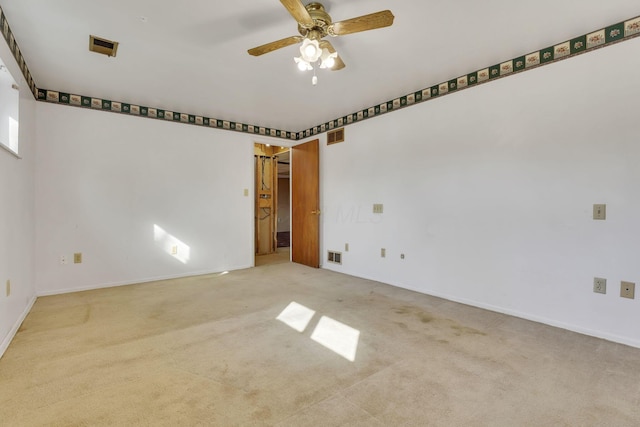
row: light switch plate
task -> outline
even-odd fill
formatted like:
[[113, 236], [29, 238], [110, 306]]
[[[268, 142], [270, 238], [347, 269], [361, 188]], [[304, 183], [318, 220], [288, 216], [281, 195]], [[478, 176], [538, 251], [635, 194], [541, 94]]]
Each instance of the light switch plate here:
[[605, 220], [606, 218], [606, 204], [594, 204], [593, 207], [593, 219], [596, 220]]
[[374, 204], [373, 207], [373, 213], [383, 214], [383, 204]]

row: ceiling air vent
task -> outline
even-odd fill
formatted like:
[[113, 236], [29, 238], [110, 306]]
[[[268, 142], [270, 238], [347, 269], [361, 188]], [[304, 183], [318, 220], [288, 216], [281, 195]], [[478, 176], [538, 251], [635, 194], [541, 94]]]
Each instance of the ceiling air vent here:
[[118, 45], [119, 43], [91, 35], [90, 37], [89, 50], [98, 53], [106, 55], [111, 57], [115, 57], [117, 52]]
[[344, 128], [340, 128], [332, 131], [327, 132], [327, 145], [331, 145], [337, 143], [343, 142], [344, 140]]

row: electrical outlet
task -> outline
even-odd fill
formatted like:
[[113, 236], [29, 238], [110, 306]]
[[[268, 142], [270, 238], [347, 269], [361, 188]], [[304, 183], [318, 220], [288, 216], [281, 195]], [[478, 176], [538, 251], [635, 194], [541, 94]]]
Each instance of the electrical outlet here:
[[66, 255], [61, 255], [60, 258], [60, 263], [61, 265], [65, 265], [69, 262], [67, 262], [67, 258]]
[[382, 214], [383, 212], [383, 204], [374, 204], [373, 207], [373, 213]]
[[381, 257], [384, 257], [382, 258], [386, 257], [386, 250], [385, 248], [381, 248]]
[[6, 283], [6, 296], [9, 297], [11, 293], [11, 284], [10, 280], [7, 280]]
[[82, 253], [74, 253], [74, 263], [77, 264], [82, 263]]
[[345, 243], [345, 252], [348, 252], [349, 250], [349, 243]]
[[634, 299], [635, 297], [635, 283], [622, 281], [621, 283], [620, 296], [624, 298]]
[[593, 287], [593, 292], [602, 294], [606, 294], [606, 279], [602, 278], [596, 278], [598, 277], [594, 278]]

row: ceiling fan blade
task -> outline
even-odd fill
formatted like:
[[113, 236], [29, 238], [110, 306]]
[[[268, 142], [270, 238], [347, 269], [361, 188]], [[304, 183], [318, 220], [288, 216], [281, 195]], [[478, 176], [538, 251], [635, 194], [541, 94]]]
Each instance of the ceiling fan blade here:
[[[333, 67], [331, 67], [331, 71], [335, 71], [343, 69], [345, 65], [343, 61], [340, 57], [339, 54], [335, 59], [335, 63]], [[325, 48], [331, 53], [333, 53], [337, 51], [335, 49], [329, 41], [325, 40], [321, 40], [319, 44], [321, 48]]]
[[300, 25], [305, 28], [311, 28], [315, 25], [313, 20], [309, 13], [301, 1], [302, 0], [280, 0], [281, 2], [289, 12]]
[[286, 38], [253, 48], [248, 50], [248, 53], [253, 56], [259, 56], [276, 50], [282, 48], [298, 43], [303, 42], [304, 38], [300, 36], [292, 36], [287, 38]]
[[334, 23], [328, 27], [328, 34], [336, 36], [350, 34], [389, 26], [393, 24], [394, 16], [389, 10], [382, 11], [362, 16]]

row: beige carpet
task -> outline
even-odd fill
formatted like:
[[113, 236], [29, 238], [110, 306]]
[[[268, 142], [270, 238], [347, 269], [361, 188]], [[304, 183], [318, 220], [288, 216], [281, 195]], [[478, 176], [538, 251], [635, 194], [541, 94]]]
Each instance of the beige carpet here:
[[284, 247], [282, 248], [277, 248], [273, 254], [263, 255], [259, 255], [255, 256], [255, 266], [258, 267], [266, 265], [271, 265], [281, 263], [288, 263], [290, 260], [290, 247]]
[[99, 425], [146, 426], [233, 426], [237, 425], [318, 426], [640, 426], [640, 350], [390, 287], [378, 283], [285, 262], [221, 275], [212, 275], [40, 298], [0, 362], [0, 426], [94, 426]]

